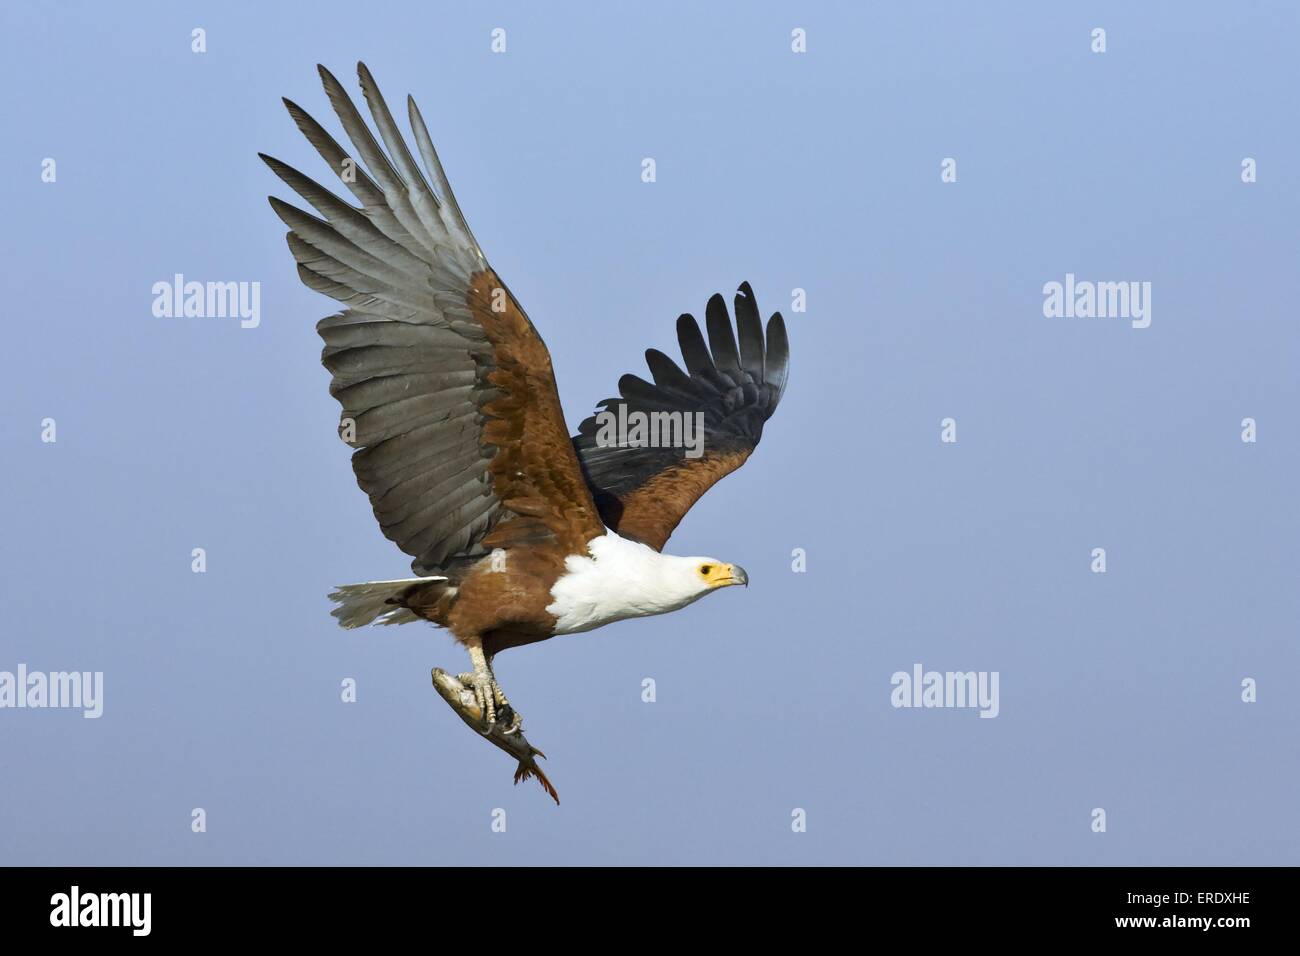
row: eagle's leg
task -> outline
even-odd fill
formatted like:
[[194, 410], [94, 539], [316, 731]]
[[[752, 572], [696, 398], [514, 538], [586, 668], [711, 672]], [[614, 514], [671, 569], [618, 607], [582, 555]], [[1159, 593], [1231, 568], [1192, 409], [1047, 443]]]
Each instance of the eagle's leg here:
[[489, 723], [495, 723], [497, 707], [504, 708], [509, 703], [503, 692], [497, 683], [491, 667], [491, 660], [484, 651], [481, 637], [473, 637], [465, 641], [474, 671], [470, 674], [459, 674], [459, 680], [473, 689], [478, 704]]
[[509, 702], [496, 679], [493, 664], [494, 655], [487, 657], [487, 663], [492, 682], [492, 687], [495, 699], [496, 707], [501, 708], [509, 706]]

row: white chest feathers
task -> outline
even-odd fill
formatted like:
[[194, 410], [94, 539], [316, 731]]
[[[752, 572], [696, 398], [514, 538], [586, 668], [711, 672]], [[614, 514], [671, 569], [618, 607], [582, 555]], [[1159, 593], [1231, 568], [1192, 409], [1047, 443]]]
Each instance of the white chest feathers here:
[[698, 560], [661, 554], [646, 546], [609, 532], [588, 543], [589, 556], [570, 555], [566, 560], [565, 571], [556, 581], [551, 590], [552, 603], [545, 609], [557, 619], [554, 634], [565, 634], [587, 631], [618, 620], [664, 613], [686, 606], [710, 590], [697, 574]]

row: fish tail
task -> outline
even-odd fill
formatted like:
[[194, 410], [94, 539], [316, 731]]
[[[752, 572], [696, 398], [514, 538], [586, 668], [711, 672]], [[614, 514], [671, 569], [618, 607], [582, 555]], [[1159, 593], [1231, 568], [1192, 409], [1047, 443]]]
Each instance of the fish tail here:
[[520, 761], [514, 775], [514, 781], [516, 785], [522, 780], [535, 776], [543, 788], [551, 797], [558, 806], [560, 802], [557, 791], [535, 761], [530, 758], [528, 762]]

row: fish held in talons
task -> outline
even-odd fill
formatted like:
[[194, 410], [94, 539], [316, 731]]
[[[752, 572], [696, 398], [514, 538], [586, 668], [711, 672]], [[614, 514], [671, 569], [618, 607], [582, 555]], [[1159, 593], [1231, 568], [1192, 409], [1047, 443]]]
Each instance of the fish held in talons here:
[[435, 667], [431, 675], [434, 688], [464, 722], [480, 735], [518, 761], [514, 777], [515, 784], [534, 775], [545, 791], [559, 804], [558, 793], [536, 762], [535, 757], [545, 757], [544, 753], [531, 745], [523, 734], [522, 720], [509, 704], [497, 709], [496, 720], [488, 722], [472, 688], [461, 682], [457, 677]]

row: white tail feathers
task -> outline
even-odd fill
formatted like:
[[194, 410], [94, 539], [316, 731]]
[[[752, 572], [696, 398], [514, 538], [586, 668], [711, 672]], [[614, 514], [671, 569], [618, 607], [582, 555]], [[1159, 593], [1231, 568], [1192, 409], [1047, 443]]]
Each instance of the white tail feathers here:
[[372, 624], [401, 624], [421, 620], [408, 609], [389, 603], [390, 599], [398, 598], [413, 585], [448, 580], [440, 575], [417, 578], [368, 582], [340, 586], [328, 596], [337, 605], [331, 612], [339, 621], [341, 626], [349, 629]]

